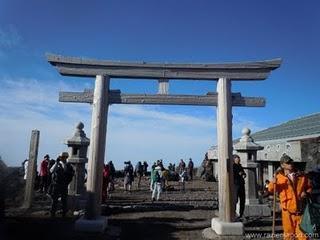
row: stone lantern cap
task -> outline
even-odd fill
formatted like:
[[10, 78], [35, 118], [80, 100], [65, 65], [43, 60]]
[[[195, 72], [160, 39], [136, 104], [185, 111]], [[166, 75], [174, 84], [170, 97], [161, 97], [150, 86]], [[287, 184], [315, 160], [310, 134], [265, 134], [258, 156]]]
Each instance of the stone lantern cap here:
[[66, 143], [69, 147], [71, 145], [75, 145], [88, 146], [90, 143], [90, 139], [86, 137], [86, 135], [84, 131], [83, 132], [84, 124], [81, 122], [80, 122], [76, 125], [76, 129], [73, 137], [67, 140]]
[[245, 151], [256, 151], [264, 149], [264, 147], [254, 142], [253, 138], [250, 136], [251, 130], [248, 128], [244, 128], [242, 131], [243, 136], [241, 138], [239, 142], [234, 145], [234, 149], [238, 151], [238, 152]]

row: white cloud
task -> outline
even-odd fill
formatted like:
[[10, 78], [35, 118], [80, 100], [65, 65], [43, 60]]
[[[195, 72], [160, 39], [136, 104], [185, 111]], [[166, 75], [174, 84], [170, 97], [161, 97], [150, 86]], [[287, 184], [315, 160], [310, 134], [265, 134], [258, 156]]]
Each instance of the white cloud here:
[[[107, 147], [108, 145], [109, 158], [115, 162], [119, 159], [121, 165], [123, 160], [133, 160], [133, 162], [142, 161], [146, 160], [150, 162], [162, 158], [166, 163], [173, 162], [178, 162], [180, 158], [187, 158], [191, 157], [198, 163], [202, 160], [204, 153], [215, 140], [215, 125], [214, 116], [210, 119], [191, 116], [183, 114], [174, 114], [156, 110], [156, 107], [134, 106], [115, 106], [111, 111], [111, 115], [108, 130]], [[118, 151], [121, 145], [122, 151]]]
[[86, 112], [88, 116], [90, 108], [83, 105], [75, 105], [71, 107], [70, 104], [64, 105], [58, 102], [58, 92], [59, 87], [64, 85], [64, 83], [59, 83], [53, 84], [47, 81], [40, 81], [33, 79], [14, 79], [0, 78], [1, 85], [0, 92], [0, 132], [2, 137], [0, 140], [0, 154], [9, 165], [19, 165], [22, 160], [28, 157], [29, 145], [31, 130], [36, 129], [40, 130], [40, 136], [39, 159], [46, 153], [50, 153], [53, 157], [66, 147], [62, 144], [64, 140], [72, 135], [74, 125], [81, 120], [88, 126], [89, 124], [88, 119], [83, 117], [81, 113]]
[[257, 121], [255, 121], [249, 117], [239, 113], [237, 110], [234, 110], [233, 113], [233, 134], [234, 138], [237, 138], [242, 136], [242, 133], [241, 133], [244, 128], [248, 128], [250, 129], [252, 133], [262, 130], [266, 128], [265, 126], [261, 126]]
[[161, 112], [157, 111], [155, 107], [136, 106], [122, 105], [121, 107], [117, 106], [115, 107], [117, 108], [111, 108], [113, 113], [122, 115], [124, 114], [128, 116], [129, 117], [141, 117], [160, 121], [164, 121], [168, 122], [172, 124], [183, 124], [187, 126], [190, 125], [195, 125], [198, 127], [211, 127], [215, 122], [212, 115], [212, 119], [206, 119], [187, 115], [183, 114], [170, 113]]

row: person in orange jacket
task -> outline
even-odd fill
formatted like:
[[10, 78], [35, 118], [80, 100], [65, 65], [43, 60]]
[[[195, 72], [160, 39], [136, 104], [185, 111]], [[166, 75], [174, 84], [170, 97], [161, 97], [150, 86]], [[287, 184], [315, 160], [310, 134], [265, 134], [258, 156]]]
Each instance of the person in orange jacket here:
[[297, 171], [294, 167], [293, 161], [288, 155], [284, 154], [280, 160], [281, 169], [276, 173], [275, 178], [268, 186], [268, 192], [273, 193], [275, 189], [279, 196], [280, 200], [280, 204], [282, 211], [282, 221], [284, 237], [283, 240], [305, 240], [309, 238], [300, 230], [299, 226], [302, 218], [304, 201], [308, 194], [310, 194], [312, 190], [310, 182], [306, 175], [301, 172]]

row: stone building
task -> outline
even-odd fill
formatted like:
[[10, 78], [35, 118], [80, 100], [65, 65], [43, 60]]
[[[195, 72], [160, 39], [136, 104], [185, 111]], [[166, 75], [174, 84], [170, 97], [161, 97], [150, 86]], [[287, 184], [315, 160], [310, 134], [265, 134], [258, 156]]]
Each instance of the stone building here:
[[[259, 163], [259, 182], [262, 183], [267, 179], [271, 179], [275, 170], [279, 167], [279, 160], [283, 153], [285, 153], [295, 160], [299, 169], [307, 171], [314, 169], [320, 162], [320, 113], [314, 114], [295, 119], [267, 129], [252, 134], [251, 136], [256, 143], [264, 147], [263, 150], [257, 151], [257, 161]], [[209, 159], [215, 159], [217, 162], [217, 149], [215, 145], [208, 150], [208, 155]], [[217, 175], [217, 168], [214, 169], [214, 174]], [[240, 140], [238, 139], [233, 142], [235, 144]]]

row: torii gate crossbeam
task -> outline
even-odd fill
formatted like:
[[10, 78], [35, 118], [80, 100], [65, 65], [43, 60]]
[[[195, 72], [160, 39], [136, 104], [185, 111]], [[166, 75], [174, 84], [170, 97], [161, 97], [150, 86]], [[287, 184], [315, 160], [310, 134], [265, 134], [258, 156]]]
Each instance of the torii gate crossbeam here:
[[[169, 105], [187, 105], [210, 106], [218, 106], [218, 93], [211, 93], [207, 95], [179, 95], [139, 94], [123, 94], [118, 90], [110, 90], [108, 94], [108, 104], [146, 104]], [[59, 92], [59, 101], [63, 102], [88, 103], [93, 104], [93, 90], [87, 90], [83, 92]], [[233, 93], [232, 96], [232, 106], [242, 107], [265, 107], [265, 99], [257, 97], [242, 97], [240, 93]]]

